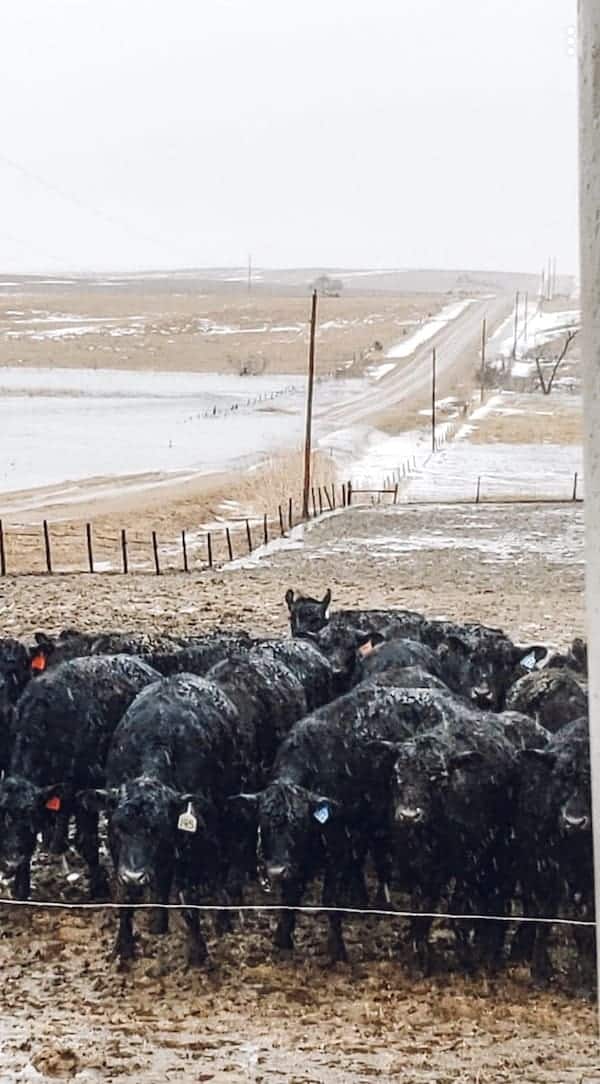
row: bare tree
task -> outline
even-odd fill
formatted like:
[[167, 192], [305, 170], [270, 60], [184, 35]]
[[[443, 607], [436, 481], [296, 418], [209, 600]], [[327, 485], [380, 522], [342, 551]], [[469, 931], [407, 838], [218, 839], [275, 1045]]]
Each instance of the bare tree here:
[[542, 391], [544, 395], [550, 395], [559, 366], [564, 359], [571, 343], [577, 334], [578, 328], [567, 332], [563, 346], [558, 356], [555, 360], [549, 377], [546, 382], [542, 368], [542, 358], [536, 356], [535, 361], [539, 380]]

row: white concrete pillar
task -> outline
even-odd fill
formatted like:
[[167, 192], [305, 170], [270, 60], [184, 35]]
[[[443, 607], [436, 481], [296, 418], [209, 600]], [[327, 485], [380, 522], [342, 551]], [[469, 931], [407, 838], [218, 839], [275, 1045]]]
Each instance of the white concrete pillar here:
[[[586, 554], [586, 594], [588, 649], [590, 684], [590, 726], [592, 773], [592, 792], [595, 869], [596, 920], [600, 922], [600, 0], [579, 0], [579, 153], [580, 175], [580, 246], [585, 434], [584, 445]], [[597, 935], [598, 971], [600, 976], [600, 939]]]

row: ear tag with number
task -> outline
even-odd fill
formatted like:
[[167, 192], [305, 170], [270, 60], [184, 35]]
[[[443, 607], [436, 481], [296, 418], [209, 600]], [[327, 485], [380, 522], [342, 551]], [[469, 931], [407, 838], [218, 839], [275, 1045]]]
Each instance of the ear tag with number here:
[[318, 807], [313, 814], [315, 819], [317, 820], [319, 824], [324, 825], [328, 821], [330, 814], [329, 807], [326, 803]]
[[197, 831], [197, 819], [192, 810], [192, 804], [190, 801], [188, 804], [187, 810], [179, 816], [177, 825], [178, 829], [185, 832], [194, 833]]
[[58, 812], [61, 807], [61, 800], [59, 796], [52, 796], [47, 800], [45, 804], [47, 809], [54, 812]]
[[531, 652], [527, 655], [521, 659], [521, 665], [528, 670], [532, 670], [535, 668], [537, 660], [534, 652]]

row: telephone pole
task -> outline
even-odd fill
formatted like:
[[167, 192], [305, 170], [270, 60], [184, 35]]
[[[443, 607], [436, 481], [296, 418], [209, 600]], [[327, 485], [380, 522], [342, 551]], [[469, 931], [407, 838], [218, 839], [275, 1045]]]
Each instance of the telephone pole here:
[[314, 385], [315, 345], [317, 310], [317, 291], [313, 290], [310, 331], [308, 373], [305, 432], [303, 493], [302, 502], [302, 517], [305, 521], [309, 516], [309, 502], [311, 479], [311, 452], [312, 430], [313, 393]]

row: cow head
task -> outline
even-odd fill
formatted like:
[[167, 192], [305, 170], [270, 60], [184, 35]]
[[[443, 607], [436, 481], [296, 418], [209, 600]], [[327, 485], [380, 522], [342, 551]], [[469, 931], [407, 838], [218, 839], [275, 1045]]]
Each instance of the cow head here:
[[206, 833], [206, 802], [202, 795], [182, 793], [155, 779], [141, 777], [108, 790], [93, 790], [80, 793], [77, 798], [88, 808], [104, 807], [107, 815], [110, 844], [117, 882], [121, 891], [130, 897], [134, 897], [155, 886], [157, 870], [165, 863], [170, 864], [175, 853], [184, 848], [187, 842], [198, 839]]
[[361, 666], [363, 659], [376, 650], [379, 644], [383, 642], [381, 634], [374, 632], [366, 632], [352, 626], [340, 626], [328, 625], [312, 638], [314, 643], [328, 660], [334, 672], [336, 691], [338, 695], [348, 690], [362, 675]]
[[63, 788], [59, 783], [51, 786], [38, 787], [25, 778], [17, 776], [9, 776], [4, 778], [0, 784], [0, 865], [8, 873], [14, 873], [23, 862], [30, 859], [35, 849], [37, 834], [48, 822], [49, 810], [60, 808], [61, 795]]
[[328, 616], [328, 610], [331, 600], [331, 591], [328, 589], [322, 599], [318, 600], [307, 596], [295, 595], [293, 589], [288, 589], [285, 595], [285, 601], [289, 610], [291, 632], [293, 637], [310, 636], [314, 635], [327, 624]]
[[469, 699], [474, 706], [483, 710], [502, 710], [507, 690], [514, 680], [536, 666], [547, 654], [547, 648], [540, 646], [517, 646], [499, 630], [476, 625], [460, 627], [437, 623], [439, 627], [431, 629], [429, 642], [435, 646], [442, 668], [442, 677], [451, 689]]
[[265, 888], [291, 881], [297, 878], [314, 856], [314, 849], [322, 835], [327, 832], [330, 821], [338, 815], [339, 806], [334, 800], [291, 783], [274, 782], [258, 793], [236, 795], [231, 801], [249, 806], [253, 812], [257, 822], [257, 860], [260, 878]]

